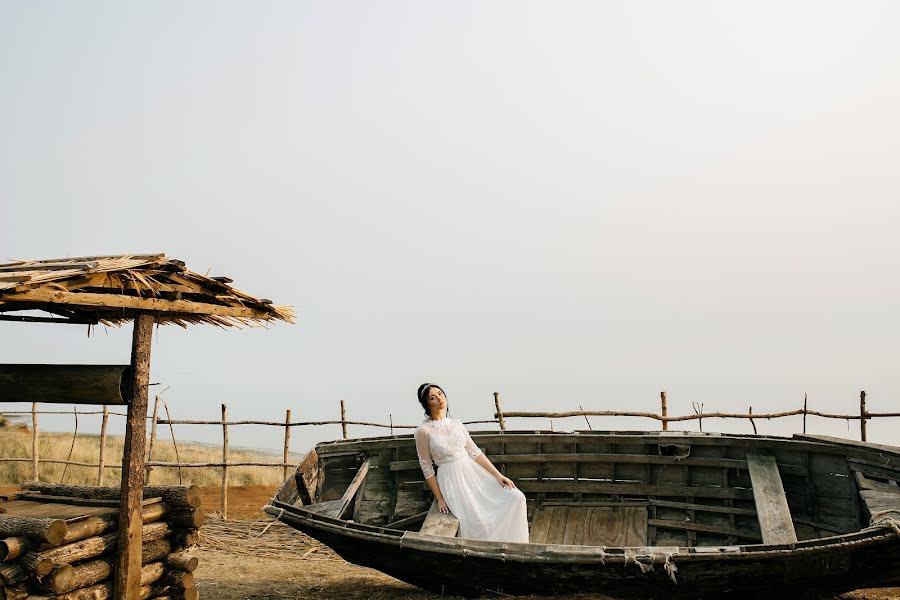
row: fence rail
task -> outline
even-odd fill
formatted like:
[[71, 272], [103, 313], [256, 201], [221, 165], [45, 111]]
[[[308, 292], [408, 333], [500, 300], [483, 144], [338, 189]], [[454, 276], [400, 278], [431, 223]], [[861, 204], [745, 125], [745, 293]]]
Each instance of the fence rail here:
[[[153, 468], [175, 468], [179, 469], [200, 468], [218, 468], [222, 470], [221, 510], [223, 518], [227, 518], [229, 477], [229, 467], [268, 467], [281, 469], [286, 479], [293, 464], [288, 461], [292, 427], [340, 425], [342, 438], [348, 439], [348, 425], [389, 429], [392, 435], [395, 429], [408, 430], [418, 426], [394, 424], [391, 417], [388, 424], [347, 419], [345, 401], [340, 401], [340, 420], [291, 421], [291, 409], [285, 410], [285, 421], [253, 420], [229, 420], [227, 406], [223, 404], [220, 420], [171, 419], [167, 405], [163, 402], [167, 418], [160, 418], [159, 407], [161, 399], [156, 395], [152, 414], [146, 417], [151, 423], [150, 439], [148, 445], [145, 477], [149, 483]], [[32, 479], [38, 481], [40, 474], [40, 463], [96, 468], [98, 485], [103, 485], [105, 469], [123, 469], [121, 464], [107, 464], [106, 459], [107, 424], [109, 416], [127, 416], [104, 407], [102, 411], [63, 411], [55, 410], [39, 411], [35, 402], [31, 411], [4, 412], [5, 415], [32, 415], [32, 457], [0, 458], [0, 462], [32, 462]], [[502, 411], [499, 393], [494, 393], [494, 419], [465, 421], [464, 424], [497, 424], [502, 432], [508, 430], [507, 418], [547, 418], [552, 419], [576, 417], [584, 417], [590, 429], [589, 417], [627, 417], [646, 418], [659, 421], [663, 430], [667, 430], [669, 423], [698, 421], [701, 432], [703, 419], [731, 419], [748, 420], [757, 434], [756, 420], [803, 416], [803, 433], [806, 433], [806, 416], [815, 416], [829, 419], [860, 420], [860, 440], [866, 441], [866, 422], [873, 418], [900, 417], [900, 412], [867, 412], [866, 407], [866, 391], [860, 392], [859, 413], [849, 414], [838, 414], [809, 409], [805, 398], [802, 409], [765, 413], [754, 413], [751, 405], [747, 413], [719, 412], [703, 412], [703, 405], [694, 403], [694, 414], [668, 416], [667, 392], [660, 392], [660, 413], [640, 411], [588, 410], [547, 412], [525, 411]], [[77, 436], [77, 417], [83, 415], [103, 415], [100, 438], [99, 461], [95, 463], [71, 460], [71, 450], [68, 460], [39, 458], [38, 448], [39, 430], [38, 418], [40, 414], [66, 414], [75, 416]], [[284, 429], [282, 462], [229, 461], [228, 427], [246, 425], [279, 427]], [[178, 447], [174, 433], [174, 425], [206, 425], [222, 427], [222, 462], [181, 462], [178, 458]], [[169, 426], [176, 457], [176, 462], [153, 461], [152, 456], [156, 442], [158, 425]]]

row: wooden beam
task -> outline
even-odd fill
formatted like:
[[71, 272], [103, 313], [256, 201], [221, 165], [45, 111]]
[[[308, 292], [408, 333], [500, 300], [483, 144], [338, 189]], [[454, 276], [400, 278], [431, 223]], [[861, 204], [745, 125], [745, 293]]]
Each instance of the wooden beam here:
[[83, 318], [76, 319], [72, 318], [41, 317], [33, 316], [7, 315], [0, 315], [0, 321], [21, 322], [52, 323], [89, 325], [99, 323], [99, 319]]
[[0, 396], [4, 401], [104, 405], [125, 405], [128, 393], [127, 389], [130, 367], [127, 365], [70, 365], [36, 364], [0, 364]]
[[116, 559], [116, 567], [114, 575], [114, 600], [130, 600], [139, 597], [141, 569], [143, 481], [144, 475], [144, 456], [146, 437], [146, 425], [153, 317], [148, 314], [140, 314], [134, 319], [131, 367], [131, 379], [128, 387], [130, 399], [127, 413], [124, 445]]
[[0, 265], [0, 272], [32, 271], [51, 270], [68, 270], [85, 271], [100, 265], [96, 262], [61, 262], [57, 263], [49, 262], [42, 262], [37, 264], [26, 264]]
[[74, 291], [86, 288], [106, 288], [112, 293], [119, 293], [125, 289], [141, 292], [162, 292], [205, 293], [199, 285], [189, 286], [179, 284], [160, 282], [154, 277], [153, 283], [149, 285], [136, 282], [129, 279], [125, 279], [115, 272], [102, 272], [89, 274], [73, 279], [54, 282], [54, 285], [59, 285], [67, 291]]
[[752, 487], [763, 543], [768, 544], [787, 544], [796, 543], [797, 539], [782, 482], [775, 458], [770, 455], [765, 455], [755, 451], [747, 451], [747, 459]]
[[[617, 463], [698, 466], [747, 470], [747, 463], [743, 460], [711, 457], [697, 457], [689, 456], [685, 458], [652, 454], [579, 453], [555, 454], [492, 454], [487, 456], [492, 463], [521, 464], [566, 463]], [[418, 460], [393, 461], [388, 465], [391, 471], [413, 470], [421, 468]], [[779, 468], [785, 474], [805, 476], [809, 473], [805, 466], [799, 465], [784, 465]]]
[[405, 518], [394, 521], [383, 526], [384, 528], [393, 529], [401, 529], [424, 520], [428, 514], [428, 510]]
[[257, 319], [264, 319], [272, 316], [267, 311], [241, 306], [227, 306], [183, 300], [171, 300], [156, 298], [142, 298], [113, 294], [68, 292], [45, 289], [35, 289], [25, 292], [5, 295], [1, 296], [4, 302], [15, 302], [48, 303], [99, 308], [128, 308], [145, 311], [211, 315]]
[[736, 529], [717, 525], [709, 525], [686, 521], [680, 521], [661, 519], [649, 519], [648, 524], [657, 528], [681, 530], [724, 535], [732, 537], [755, 540], [761, 540], [760, 533], [757, 531]]

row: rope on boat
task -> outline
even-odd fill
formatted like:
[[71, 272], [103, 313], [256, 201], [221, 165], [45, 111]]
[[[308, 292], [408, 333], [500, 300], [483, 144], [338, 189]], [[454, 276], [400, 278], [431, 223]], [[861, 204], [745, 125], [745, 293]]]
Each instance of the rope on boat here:
[[894, 509], [888, 509], [872, 514], [870, 521], [870, 526], [882, 526], [892, 528], [897, 535], [900, 536], [900, 510]]
[[665, 571], [673, 583], [677, 583], [675, 574], [677, 570], [677, 566], [673, 560], [673, 556], [676, 552], [675, 550], [667, 552], [648, 552], [638, 553], [638, 549], [634, 548], [625, 548], [625, 564], [634, 563], [641, 569], [642, 573], [646, 573], [654, 569], [655, 564], [662, 563]]

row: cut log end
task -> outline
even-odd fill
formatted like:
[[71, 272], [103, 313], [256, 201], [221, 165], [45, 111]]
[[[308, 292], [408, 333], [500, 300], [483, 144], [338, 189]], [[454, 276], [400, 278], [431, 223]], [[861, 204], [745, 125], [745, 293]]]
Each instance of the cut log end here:
[[166, 563], [171, 568], [191, 573], [199, 566], [199, 560], [196, 556], [192, 556], [184, 552], [177, 552], [169, 555], [166, 559]]
[[53, 546], [59, 546], [64, 540], [68, 531], [68, 527], [65, 521], [58, 519], [54, 520], [48, 525], [45, 536], [47, 543]]

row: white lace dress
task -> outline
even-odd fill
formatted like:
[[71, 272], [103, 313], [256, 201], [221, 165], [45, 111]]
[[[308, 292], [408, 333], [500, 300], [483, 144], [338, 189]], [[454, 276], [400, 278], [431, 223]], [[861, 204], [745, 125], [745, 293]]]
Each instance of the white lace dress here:
[[437, 465], [437, 481], [442, 494], [451, 512], [460, 522], [459, 538], [528, 543], [528, 531], [526, 501], [524, 494], [517, 489], [503, 488], [490, 473], [473, 460], [482, 453], [474, 443], [462, 423], [456, 419], [445, 418], [441, 420], [427, 419], [415, 432], [416, 446], [421, 467], [426, 479], [436, 474], [432, 463]]

